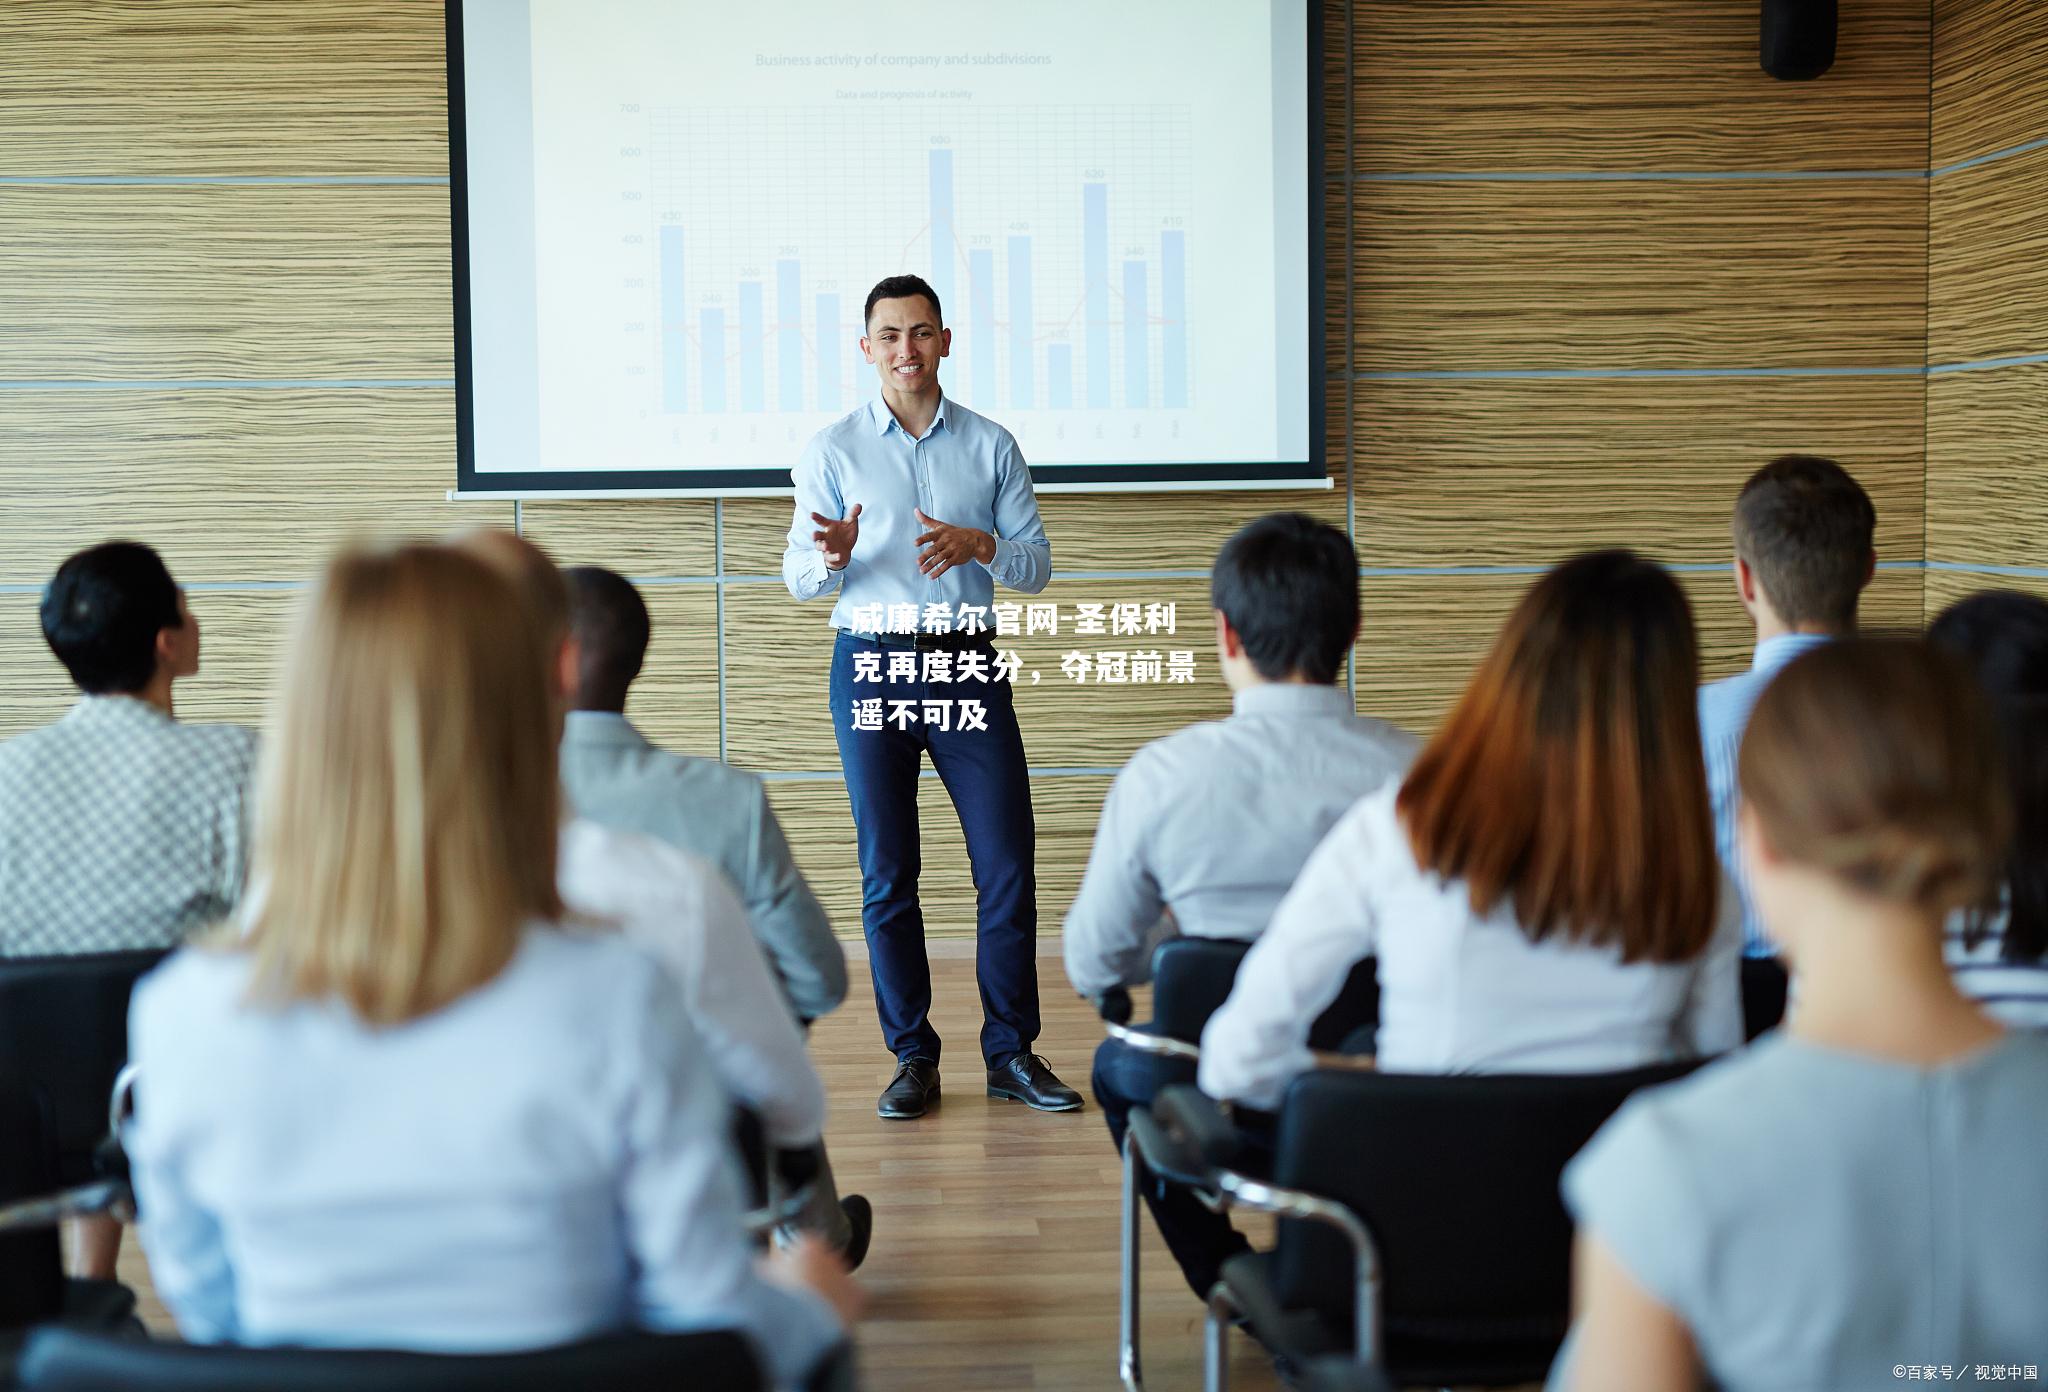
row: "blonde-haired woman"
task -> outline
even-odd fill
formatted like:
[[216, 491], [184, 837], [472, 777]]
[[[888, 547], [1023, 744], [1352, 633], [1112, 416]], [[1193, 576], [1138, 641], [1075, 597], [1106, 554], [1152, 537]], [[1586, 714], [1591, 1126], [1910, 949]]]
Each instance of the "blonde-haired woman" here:
[[238, 937], [179, 954], [140, 986], [131, 1015], [132, 1053], [146, 1081], [131, 1147], [153, 1281], [186, 1337], [206, 1341], [485, 1352], [550, 1346], [624, 1328], [740, 1327], [780, 1385], [802, 1382], [840, 1339], [853, 1293], [823, 1253], [803, 1248], [777, 1283], [760, 1278], [741, 1228], [723, 1097], [665, 972], [621, 937], [569, 924], [555, 885], [560, 802], [542, 657], [509, 583], [475, 560], [440, 547], [350, 551], [329, 564], [291, 640], [261, 776], [252, 876], [256, 900]]
[[1552, 1383], [1579, 1392], [1663, 1392], [1710, 1383], [1729, 1392], [1882, 1388], [1931, 1365], [1944, 1370], [2040, 1361], [2048, 1300], [2048, 1039], [2005, 1031], [1957, 990], [1943, 961], [1943, 924], [1951, 909], [1980, 902], [2001, 878], [2011, 816], [1991, 712], [1966, 668], [1918, 644], [1841, 641], [1800, 656], [1762, 694], [1740, 749], [1741, 844], [1755, 904], [1795, 971], [1800, 993], [1787, 1025], [1734, 1058], [1628, 1104], [1566, 1172], [1565, 1195], [1581, 1226], [1576, 1268], [1578, 1322]]

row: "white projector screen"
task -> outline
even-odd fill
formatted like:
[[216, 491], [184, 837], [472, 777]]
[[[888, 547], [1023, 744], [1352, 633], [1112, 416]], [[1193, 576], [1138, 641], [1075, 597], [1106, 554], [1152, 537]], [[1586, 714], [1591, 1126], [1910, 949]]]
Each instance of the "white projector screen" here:
[[1305, 0], [967, 0], [910, 12], [814, 0], [712, 5], [681, 0], [447, 0], [460, 494], [654, 495], [788, 492], [790, 470], [811, 434], [879, 393], [859, 345], [866, 292], [884, 276], [917, 273], [936, 289], [952, 339], [940, 380], [948, 395], [1017, 435], [1039, 488], [1324, 487], [1319, 55]]

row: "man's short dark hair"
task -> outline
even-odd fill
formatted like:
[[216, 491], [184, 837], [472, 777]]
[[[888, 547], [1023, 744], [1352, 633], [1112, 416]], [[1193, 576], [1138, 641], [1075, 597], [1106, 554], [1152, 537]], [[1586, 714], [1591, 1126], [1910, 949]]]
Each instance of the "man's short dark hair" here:
[[156, 551], [140, 543], [119, 541], [101, 544], [68, 558], [60, 567], [41, 595], [40, 618], [45, 640], [81, 691], [91, 694], [132, 694], [147, 687], [157, 670], [156, 642], [161, 629], [183, 627], [179, 589]]
[[1866, 491], [1834, 460], [1816, 456], [1791, 454], [1777, 458], [1753, 474], [1742, 489], [1735, 508], [1733, 531], [1735, 554], [1748, 564], [1778, 617], [1788, 625], [1819, 624], [1840, 632], [1854, 628], [1859, 595], [1870, 575], [1876, 515]]
[[906, 274], [888, 277], [877, 283], [868, 296], [864, 307], [863, 326], [864, 332], [871, 319], [875, 305], [882, 300], [922, 296], [931, 303], [935, 320], [943, 327], [943, 310], [938, 296], [929, 284], [919, 276]]
[[1331, 684], [1358, 631], [1359, 617], [1357, 556], [1345, 533], [1301, 513], [1277, 513], [1258, 518], [1238, 530], [1221, 548], [1212, 571], [1212, 601], [1238, 635], [1255, 670], [1269, 681], [1298, 675], [1314, 683]]
[[579, 658], [575, 704], [578, 709], [623, 710], [628, 688], [641, 672], [651, 633], [651, 622], [646, 605], [635, 587], [624, 577], [601, 567], [573, 567], [563, 572], [570, 596], [570, 632], [578, 642]]

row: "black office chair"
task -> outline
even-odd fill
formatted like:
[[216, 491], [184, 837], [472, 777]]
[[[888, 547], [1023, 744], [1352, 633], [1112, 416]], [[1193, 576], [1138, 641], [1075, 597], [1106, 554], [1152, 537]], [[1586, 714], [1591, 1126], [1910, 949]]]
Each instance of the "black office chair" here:
[[[1153, 1019], [1144, 1026], [1129, 1026], [1130, 1003], [1127, 992], [1111, 992], [1099, 1003], [1108, 1036], [1149, 1057], [1159, 1087], [1194, 1083], [1202, 1030], [1228, 997], [1251, 943], [1234, 940], [1179, 936], [1160, 943], [1152, 959]], [[1143, 1392], [1139, 1322], [1140, 1284], [1140, 1187], [1144, 1178], [1142, 1160], [1127, 1133], [1123, 1154], [1119, 1375], [1128, 1392]], [[1372, 1053], [1376, 1036], [1379, 1000], [1375, 958], [1367, 957], [1354, 966], [1332, 1004], [1310, 1025], [1309, 1047], [1319, 1053]]]
[[1746, 1040], [1751, 1041], [1781, 1023], [1787, 1009], [1789, 990], [1789, 975], [1778, 959], [1767, 957], [1743, 957], [1740, 966], [1740, 987]]
[[84, 1334], [70, 1330], [45, 1328], [32, 1335], [19, 1363], [16, 1386], [23, 1392], [366, 1392], [630, 1392], [657, 1387], [672, 1392], [760, 1392], [767, 1384], [744, 1338], [730, 1331], [612, 1336], [564, 1347], [515, 1354], [449, 1355], [387, 1351], [272, 1349], [196, 1345]]
[[1633, 1091], [1684, 1076], [1695, 1064], [1678, 1064], [1611, 1074], [1547, 1076], [1432, 1076], [1321, 1069], [1294, 1080], [1279, 1115], [1278, 1145], [1271, 1181], [1234, 1171], [1237, 1134], [1215, 1102], [1188, 1088], [1169, 1089], [1134, 1133], [1171, 1168], [1207, 1168], [1207, 1182], [1225, 1204], [1281, 1215], [1274, 1250], [1230, 1259], [1211, 1298], [1206, 1335], [1206, 1388], [1225, 1387], [1224, 1348], [1230, 1321], [1242, 1316], [1265, 1345], [1300, 1363], [1346, 1353], [1400, 1385], [1510, 1385], [1542, 1380], [1568, 1327], [1571, 1224], [1557, 1192], [1562, 1169]]
[[114, 1081], [127, 1059], [127, 1016], [130, 996], [136, 981], [168, 955], [165, 948], [112, 953], [0, 959], [0, 1078], [13, 1079], [41, 1094], [50, 1109], [58, 1155], [57, 1185], [76, 1185], [95, 1177], [94, 1151], [107, 1134], [108, 1101]]

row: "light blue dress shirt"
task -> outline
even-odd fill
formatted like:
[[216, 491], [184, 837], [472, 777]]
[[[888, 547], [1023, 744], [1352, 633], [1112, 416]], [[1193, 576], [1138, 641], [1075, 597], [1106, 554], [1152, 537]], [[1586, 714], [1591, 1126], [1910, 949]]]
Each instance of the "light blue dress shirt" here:
[[[853, 612], [868, 605], [926, 604], [989, 606], [996, 581], [1023, 593], [1039, 593], [1051, 575], [1050, 550], [1021, 450], [1008, 430], [946, 398], [922, 438], [912, 438], [880, 399], [873, 399], [821, 431], [811, 441], [794, 470], [795, 512], [782, 565], [790, 594], [801, 601], [838, 589], [832, 624], [848, 631], [857, 627]], [[921, 574], [916, 539], [925, 529], [914, 514], [918, 509], [935, 521], [987, 531], [997, 538], [993, 562], [958, 565], [934, 580]], [[841, 519], [857, 504], [862, 505], [857, 542], [847, 567], [833, 572], [815, 546], [813, 513]]]
[[1737, 768], [1740, 745], [1752, 708], [1773, 677], [1800, 654], [1830, 640], [1827, 635], [1783, 634], [1758, 642], [1750, 671], [1704, 685], [1698, 695], [1699, 722], [1712, 808], [1716, 846], [1721, 862], [1741, 895], [1744, 955], [1758, 957], [1776, 956], [1776, 947], [1767, 937], [1751, 903], [1736, 844]]

